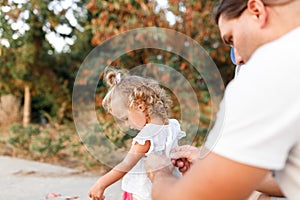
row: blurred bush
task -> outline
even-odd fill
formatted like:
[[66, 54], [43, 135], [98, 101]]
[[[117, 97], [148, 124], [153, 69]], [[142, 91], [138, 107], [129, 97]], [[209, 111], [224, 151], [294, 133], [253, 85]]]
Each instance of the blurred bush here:
[[35, 160], [42, 161], [54, 162], [59, 164], [63, 163], [70, 167], [77, 167], [87, 169], [94, 165], [99, 164], [96, 159], [90, 156], [82, 144], [79, 138], [74, 129], [67, 126], [61, 126], [57, 127], [49, 125], [45, 126], [34, 125], [32, 124], [24, 127], [20, 124], [15, 124], [10, 127], [9, 134], [6, 145], [12, 149], [11, 155]]

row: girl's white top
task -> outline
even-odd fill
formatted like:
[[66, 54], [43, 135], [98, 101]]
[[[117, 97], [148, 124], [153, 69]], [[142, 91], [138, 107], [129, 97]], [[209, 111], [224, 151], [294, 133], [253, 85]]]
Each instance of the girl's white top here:
[[[147, 124], [138, 134], [134, 139], [133, 137], [132, 146], [137, 142], [143, 146], [148, 139], [150, 142], [150, 148], [146, 155], [153, 153], [158, 154], [165, 155], [169, 157], [170, 150], [178, 146], [178, 140], [186, 135], [185, 132], [181, 131], [179, 123], [176, 119], [169, 119], [169, 124], [165, 125]], [[146, 174], [146, 171], [144, 167], [145, 157], [142, 157], [139, 161], [123, 178], [122, 183], [122, 190], [135, 194], [142, 197], [146, 199], [151, 199], [151, 193], [152, 185], [149, 179]], [[180, 177], [180, 172], [175, 168], [174, 173]]]

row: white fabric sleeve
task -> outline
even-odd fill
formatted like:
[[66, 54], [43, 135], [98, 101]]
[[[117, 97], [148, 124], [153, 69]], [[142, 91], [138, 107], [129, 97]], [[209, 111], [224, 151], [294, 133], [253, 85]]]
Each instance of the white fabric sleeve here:
[[172, 129], [172, 134], [174, 135], [173, 138], [174, 139], [176, 138], [178, 140], [186, 136], [186, 134], [183, 130], [182, 132], [179, 122], [175, 119], [171, 119], [170, 118], [169, 123], [173, 125], [171, 125]]
[[145, 145], [146, 141], [149, 140], [150, 142], [150, 139], [143, 139], [137, 138], [133, 138], [132, 143], [133, 146], [136, 142], [137, 143], [141, 145]]

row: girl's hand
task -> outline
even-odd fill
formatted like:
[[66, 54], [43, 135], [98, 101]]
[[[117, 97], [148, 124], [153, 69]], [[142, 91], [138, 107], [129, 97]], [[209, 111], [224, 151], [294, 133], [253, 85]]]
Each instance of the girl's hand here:
[[101, 180], [98, 180], [92, 187], [89, 191], [88, 196], [89, 194], [89, 197], [93, 200], [104, 200], [105, 196], [104, 198], [104, 189], [102, 189], [102, 188], [99, 181]]

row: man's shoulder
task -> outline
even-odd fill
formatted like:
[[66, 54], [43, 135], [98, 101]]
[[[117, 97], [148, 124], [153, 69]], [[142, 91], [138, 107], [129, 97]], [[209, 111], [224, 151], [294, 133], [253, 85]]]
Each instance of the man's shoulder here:
[[300, 27], [291, 31], [279, 38], [258, 48], [253, 54], [250, 59], [246, 64], [248, 69], [255, 70], [255, 72], [269, 76], [269, 78], [274, 77], [272, 74], [281, 73], [282, 77], [287, 76], [293, 76], [300, 73], [300, 57], [297, 49], [300, 43]]
[[286, 55], [293, 52], [296, 50], [295, 47], [298, 47], [300, 43], [300, 27], [298, 27], [292, 30], [275, 40], [262, 46], [260, 49], [263, 51], [270, 52], [277, 52], [281, 54], [282, 55]]

